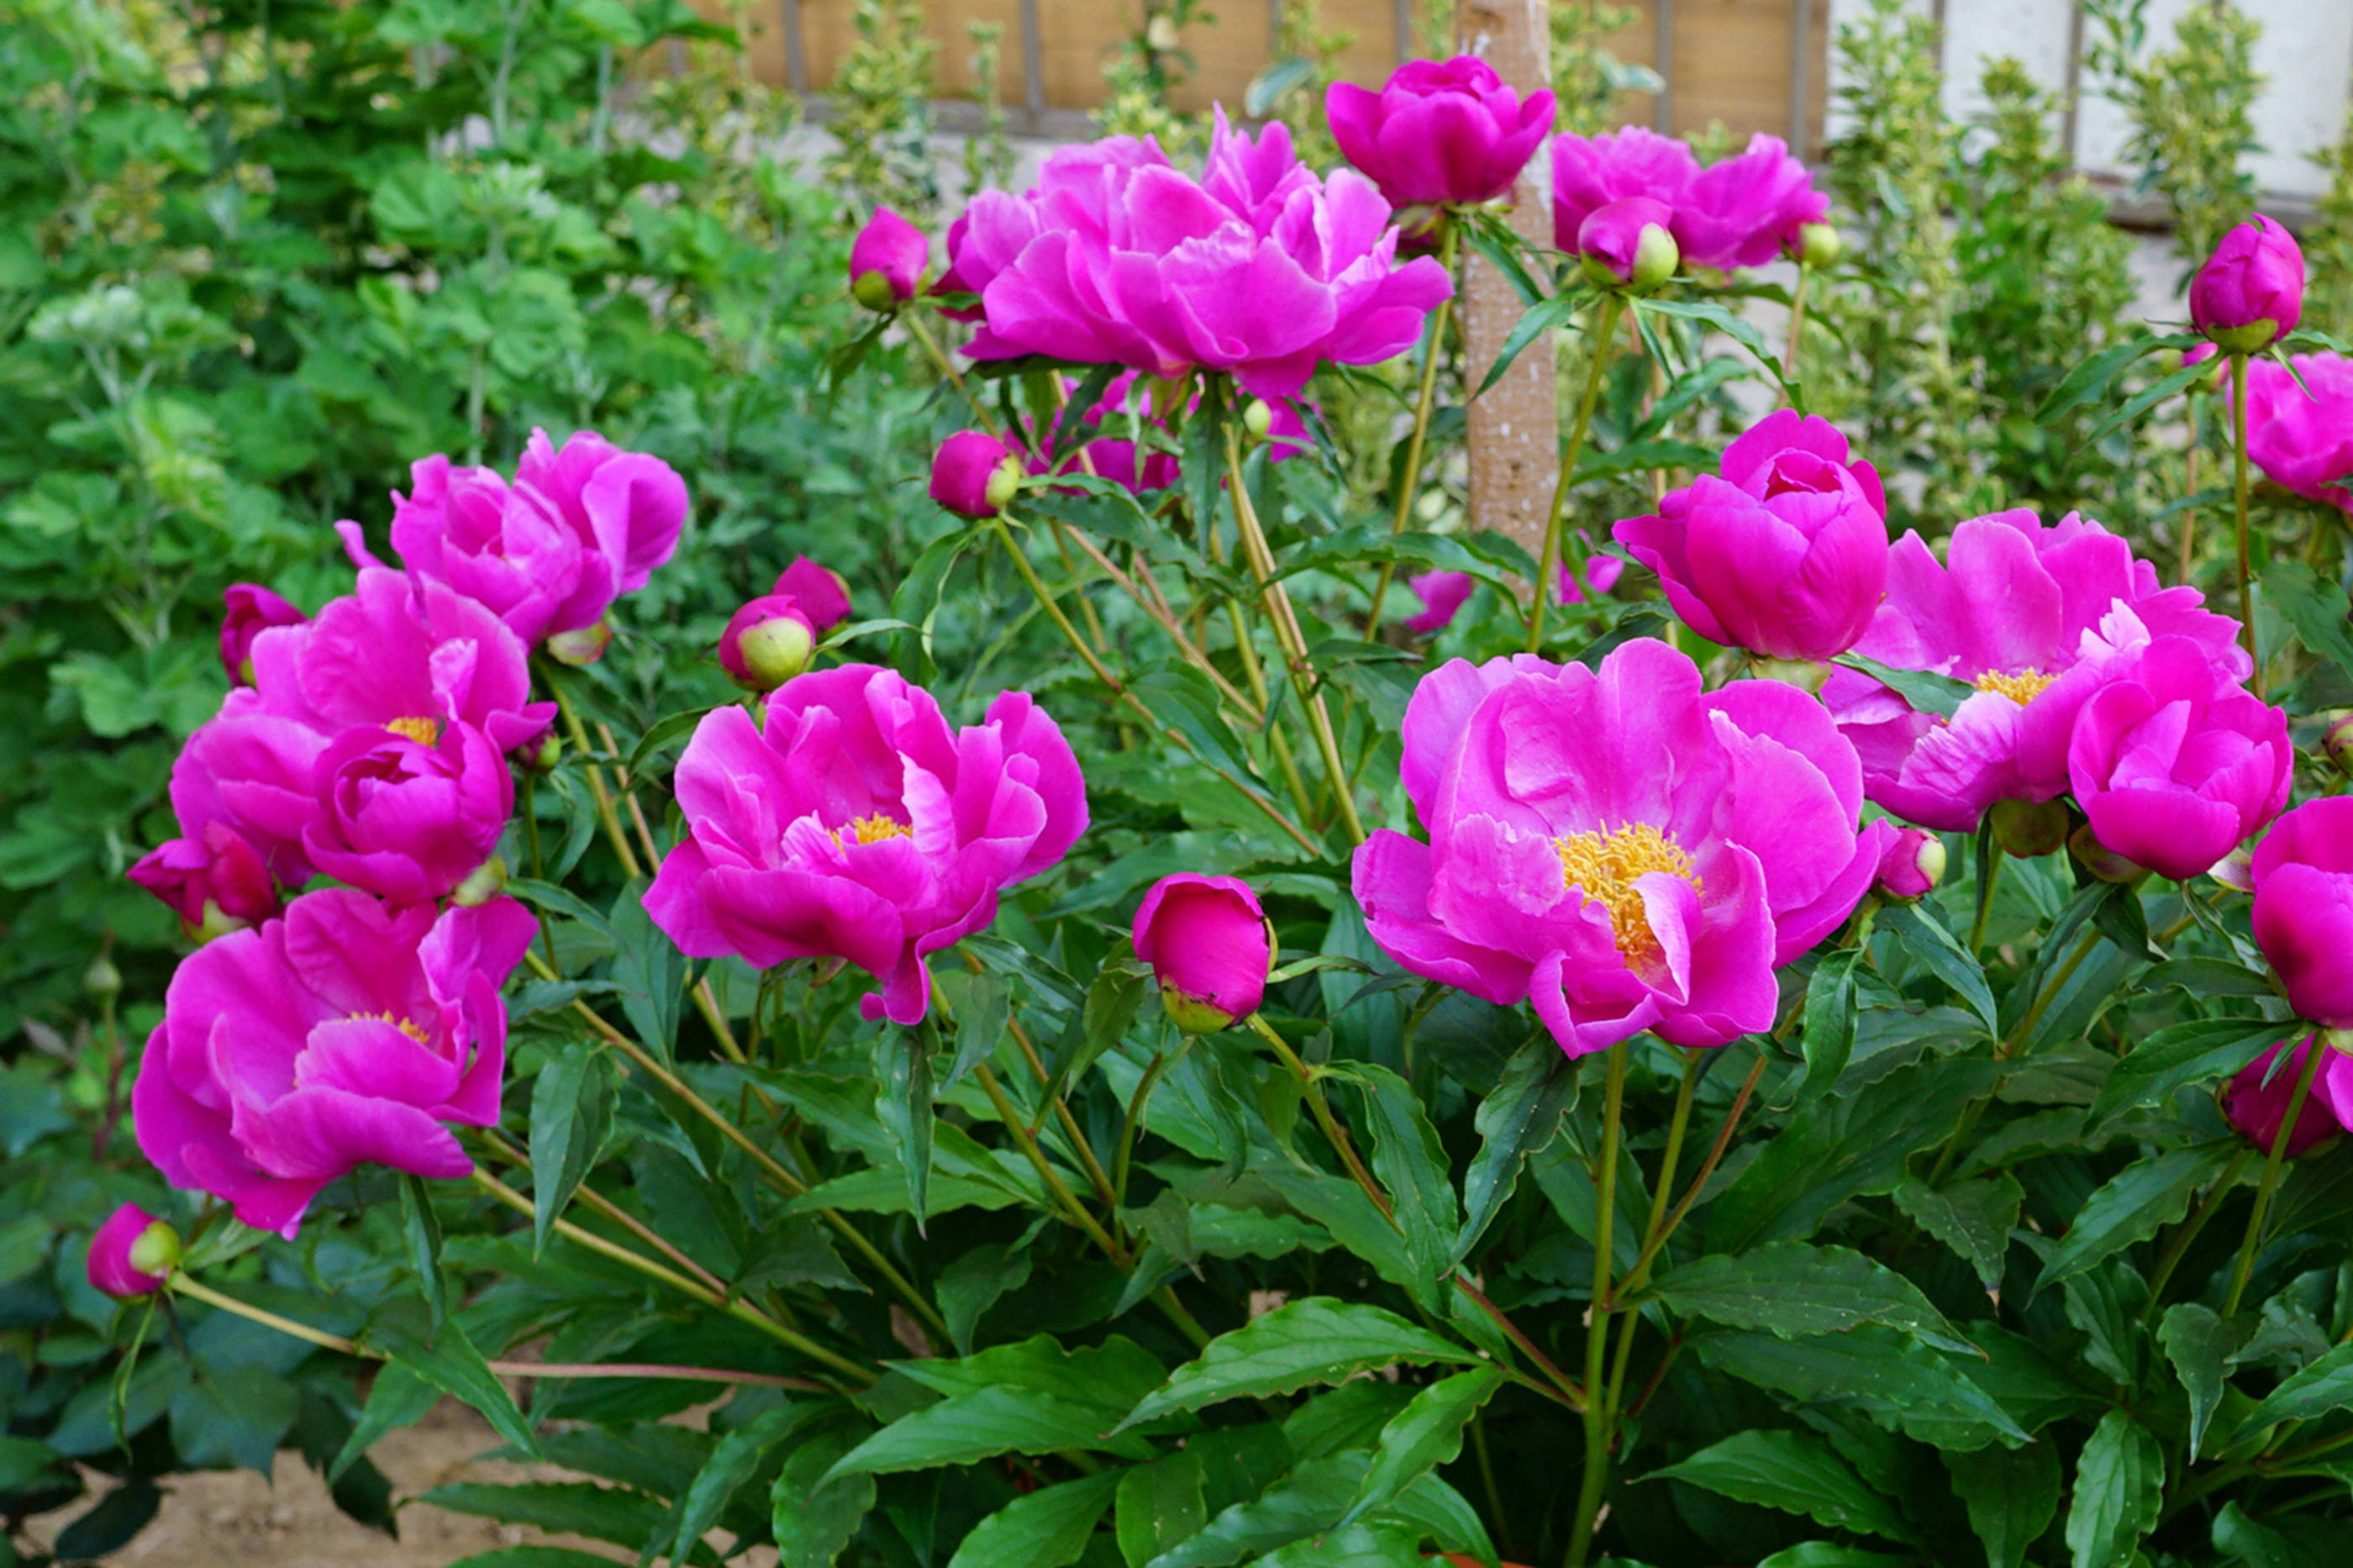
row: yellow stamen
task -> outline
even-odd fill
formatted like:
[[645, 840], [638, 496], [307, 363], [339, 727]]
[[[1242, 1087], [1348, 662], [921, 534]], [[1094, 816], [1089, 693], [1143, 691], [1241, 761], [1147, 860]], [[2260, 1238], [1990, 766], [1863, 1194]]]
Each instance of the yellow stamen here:
[[408, 1018], [396, 1016], [388, 1011], [352, 1014], [347, 1021], [364, 1020], [386, 1022], [395, 1026], [398, 1030], [421, 1045], [431, 1045], [430, 1037], [423, 1027]]
[[1978, 675], [1973, 683], [1979, 691], [1998, 692], [2023, 707], [2057, 679], [2056, 674], [2047, 674], [2031, 667], [2014, 673], [1989, 670]]
[[863, 845], [910, 835], [910, 828], [887, 816], [878, 813], [853, 819], [848, 829], [856, 844]]
[[396, 718], [385, 722], [383, 727], [423, 745], [429, 746], [437, 744], [440, 730], [439, 721], [429, 717], [409, 716]]
[[1619, 950], [1630, 960], [1651, 961], [1660, 953], [1660, 945], [1650, 926], [1637, 879], [1652, 872], [1664, 872], [1683, 879], [1696, 890], [1703, 887], [1691, 855], [1651, 823], [1631, 823], [1614, 829], [1574, 834], [1554, 840], [1567, 882], [1607, 911]]

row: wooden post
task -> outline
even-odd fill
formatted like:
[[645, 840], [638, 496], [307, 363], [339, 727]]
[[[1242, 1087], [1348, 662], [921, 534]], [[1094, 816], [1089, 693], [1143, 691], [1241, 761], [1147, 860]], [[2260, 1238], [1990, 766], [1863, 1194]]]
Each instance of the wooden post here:
[[[1559, 462], [1555, 356], [1550, 342], [1537, 342], [1522, 353], [1503, 379], [1468, 405], [1471, 526], [1506, 534], [1538, 557]], [[1549, 86], [1549, 39], [1546, 0], [1458, 0], [1457, 23], [1464, 48], [1482, 57], [1523, 95]], [[1461, 313], [1470, 387], [1480, 385], [1525, 308], [1506, 277], [1466, 247]], [[1542, 149], [1514, 185], [1513, 226], [1530, 244], [1553, 246], [1549, 151]]]

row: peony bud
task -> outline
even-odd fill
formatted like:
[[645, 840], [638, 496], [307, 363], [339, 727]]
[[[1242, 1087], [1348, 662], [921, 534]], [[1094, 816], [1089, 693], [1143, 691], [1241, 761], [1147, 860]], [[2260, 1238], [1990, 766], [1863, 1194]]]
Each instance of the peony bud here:
[[545, 651], [560, 663], [575, 668], [583, 668], [600, 659], [612, 640], [613, 633], [608, 622], [601, 618], [588, 626], [552, 635], [546, 639]]
[[2101, 881], [2127, 886], [2137, 885], [2149, 875], [2148, 870], [2103, 844], [2088, 821], [2075, 829], [2067, 841], [2071, 855], [2091, 876]]
[[493, 854], [459, 884], [449, 895], [451, 903], [461, 908], [478, 907], [498, 897], [503, 890], [508, 879], [508, 868], [501, 856]]
[[972, 520], [996, 517], [1017, 495], [1026, 468], [1019, 454], [995, 437], [979, 431], [963, 431], [947, 437], [935, 455], [929, 488], [930, 497], [946, 510]]
[[[2279, 1131], [2314, 1042], [2309, 1040], [2295, 1047], [2290, 1060], [2271, 1070], [2283, 1047], [2275, 1046], [2235, 1074], [2221, 1091], [2220, 1105], [2226, 1120], [2256, 1147], [2268, 1152]], [[2298, 1157], [2334, 1139], [2343, 1129], [2334, 1110], [2335, 1096], [2326, 1091], [2341, 1064], [2333, 1060], [2322, 1063], [2284, 1149], [2288, 1158]]]
[[1654, 289], [1672, 277], [1682, 258], [1670, 227], [1672, 215], [1662, 202], [1638, 195], [1609, 203], [1590, 213], [1578, 227], [1577, 244], [1587, 277], [1599, 286], [1641, 292]]
[[913, 298], [919, 289], [929, 258], [929, 243], [920, 229], [888, 207], [879, 206], [854, 240], [850, 255], [851, 293], [858, 303], [871, 310], [888, 313]]
[[563, 741], [552, 723], [536, 737], [509, 753], [516, 764], [529, 773], [543, 774], [553, 773], [560, 763], [563, 753]]
[[106, 1220], [93, 1237], [87, 1260], [88, 1279], [94, 1288], [111, 1296], [128, 1300], [149, 1295], [163, 1288], [182, 1257], [180, 1238], [172, 1226], [144, 1212], [137, 1204], [125, 1203]]
[[2294, 330], [2299, 321], [2306, 281], [2306, 263], [2295, 238], [2276, 222], [2258, 213], [2230, 231], [2195, 277], [2189, 294], [2192, 323], [2227, 353], [2252, 355]]
[[2038, 802], [2006, 800], [1996, 803], [1989, 812], [1995, 840], [2013, 858], [2029, 858], [2053, 853], [2068, 841], [2070, 820], [2064, 803], [2055, 800]]
[[1243, 406], [1241, 418], [1244, 429], [1253, 440], [1264, 440], [1272, 429], [1274, 412], [1271, 405], [1261, 399], [1252, 398]]
[[731, 620], [720, 644], [721, 662], [733, 682], [744, 689], [759, 692], [773, 690], [808, 668], [816, 647], [816, 635], [806, 618], [794, 610], [776, 608], [774, 595], [748, 602]]
[[1809, 269], [1826, 268], [1835, 264], [1842, 253], [1842, 237], [1835, 226], [1825, 222], [1801, 224], [1784, 242], [1785, 254]]
[[2344, 712], [2334, 718], [2324, 733], [2322, 748], [2328, 760], [2341, 773], [2353, 777], [2353, 712]]
[[1896, 902], [1914, 902], [1936, 888], [1947, 866], [1947, 853], [1939, 836], [1915, 827], [1905, 827], [1895, 835], [1882, 856], [1874, 890], [1883, 898]]
[[1255, 895], [1246, 883], [1234, 878], [1178, 874], [1161, 879], [1147, 893], [1134, 918], [1132, 937], [1136, 956], [1154, 970], [1169, 1018], [1188, 1034], [1213, 1033], [1256, 1011], [1261, 1001], [1274, 952], [1271, 931]]
[[119, 994], [122, 987], [122, 977], [119, 969], [106, 952], [100, 952], [86, 968], [82, 980], [82, 987], [85, 994], [102, 1005]]
[[2212, 868], [2209, 874], [2220, 884], [2241, 893], [2252, 893], [2253, 889], [2253, 848], [2242, 846]]
[[262, 858], [244, 837], [224, 822], [213, 821], [194, 837], [174, 840], [150, 852], [127, 871], [128, 878], [154, 895], [177, 913], [185, 934], [197, 943], [266, 921], [279, 911], [278, 889]]

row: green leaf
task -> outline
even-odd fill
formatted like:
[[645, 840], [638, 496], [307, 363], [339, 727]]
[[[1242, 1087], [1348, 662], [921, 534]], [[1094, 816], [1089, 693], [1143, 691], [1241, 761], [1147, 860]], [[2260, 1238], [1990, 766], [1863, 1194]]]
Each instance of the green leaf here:
[[2006, 1173], [1936, 1189], [1915, 1176], [1907, 1175], [1893, 1193], [1898, 1209], [1924, 1231], [1969, 1264], [1987, 1291], [1998, 1290], [2004, 1275], [2011, 1229], [2017, 1225], [2024, 1194], [2016, 1180]]
[[1369, 1465], [1369, 1456], [1360, 1449], [1302, 1459], [1290, 1474], [1269, 1486], [1257, 1498], [1230, 1505], [1210, 1519], [1203, 1530], [1154, 1559], [1147, 1568], [1222, 1568], [1253, 1552], [1262, 1552], [1332, 1530], [1360, 1487]]
[[1119, 1473], [1116, 1489], [1115, 1534], [1122, 1555], [1131, 1568], [1138, 1568], [1200, 1531], [1207, 1521], [1201, 1461], [1198, 1456], [1187, 1450], [1151, 1464], [1132, 1467]]
[[1390, 1195], [1395, 1219], [1418, 1277], [1431, 1286], [1451, 1268], [1461, 1222], [1445, 1150], [1414, 1091], [1395, 1073], [1371, 1063], [1347, 1062], [1326, 1068], [1332, 1077], [1350, 1079], [1362, 1087], [1366, 1100], [1373, 1172]]
[[772, 1449], [816, 1414], [816, 1406], [787, 1404], [766, 1409], [745, 1425], [723, 1435], [679, 1500], [674, 1511], [676, 1523], [666, 1550], [675, 1563], [683, 1563], [700, 1539], [716, 1523], [737, 1490], [754, 1477]]
[[1493, 1368], [1482, 1367], [1444, 1377], [1422, 1390], [1382, 1428], [1372, 1464], [1356, 1496], [1339, 1522], [1343, 1527], [1390, 1501], [1420, 1478], [1460, 1455], [1464, 1426], [1505, 1379]]
[[841, 1459], [831, 1472], [834, 1476], [889, 1473], [971, 1463], [1003, 1453], [1048, 1454], [1069, 1450], [1133, 1451], [1133, 1442], [1113, 1442], [1106, 1436], [1119, 1419], [1116, 1410], [1019, 1387], [995, 1387], [952, 1396], [889, 1424]]
[[648, 764], [672, 742], [694, 731], [714, 708], [705, 707], [670, 714], [657, 721], [646, 730], [628, 756], [624, 771], [625, 778], [635, 779], [646, 776]]
[[2000, 1036], [1999, 1013], [1980, 963], [1925, 905], [1888, 905], [1879, 910], [1875, 929], [1892, 935], [1903, 948], [1958, 993], [1991, 1035]]
[[953, 992], [955, 1047], [952, 1064], [938, 1089], [943, 1092], [961, 1080], [975, 1067], [987, 1060], [1007, 1036], [1010, 1018], [1010, 994], [1002, 978], [990, 970], [963, 974], [943, 973], [934, 983]]
[[447, 1286], [441, 1265], [442, 1236], [438, 1219], [432, 1206], [430, 1190], [421, 1177], [404, 1172], [398, 1177], [402, 1230], [409, 1264], [417, 1279], [428, 1312], [428, 1338], [438, 1335], [448, 1314]]
[[1398, 1363], [1466, 1363], [1477, 1360], [1475, 1354], [1381, 1308], [1322, 1296], [1296, 1300], [1212, 1341], [1198, 1359], [1175, 1372], [1162, 1387], [1141, 1402], [1122, 1425], [1129, 1427], [1176, 1411], [1198, 1409], [1228, 1399], [1285, 1394], [1310, 1384], [1336, 1383], [1360, 1373]]
[[2118, 1568], [2132, 1561], [2139, 1542], [2158, 1521], [2166, 1472], [2163, 1452], [2157, 1437], [2122, 1410], [2111, 1410], [2104, 1416], [2081, 1452], [2064, 1532], [2073, 1568]]
[[1857, 1009], [1854, 987], [1855, 966], [1864, 954], [1859, 949], [1835, 951], [1823, 956], [1807, 984], [1802, 1043], [1806, 1071], [1793, 1093], [1797, 1104], [1818, 1099], [1831, 1090], [1849, 1063], [1855, 1038]]
[[340, 1479], [374, 1443], [391, 1431], [409, 1426], [423, 1419], [443, 1397], [441, 1387], [396, 1362], [386, 1364], [375, 1375], [360, 1418], [326, 1470], [326, 1479], [331, 1484]]
[[610, 939], [613, 935], [611, 923], [604, 913], [588, 905], [566, 889], [550, 883], [517, 877], [510, 877], [503, 889], [506, 892], [520, 898], [547, 913], [579, 921]]
[[571, 1548], [527, 1545], [503, 1548], [466, 1556], [450, 1563], [448, 1568], [610, 1568], [612, 1558]]
[[1940, 1454], [1957, 1493], [1968, 1510], [1971, 1527], [1986, 1549], [1988, 1568], [2022, 1568], [2028, 1548], [2045, 1532], [2056, 1513], [2061, 1484], [2061, 1465], [2055, 1446], [2046, 1438], [2015, 1449], [1993, 1447], [1968, 1452]]
[[1738, 1433], [1649, 1476], [1646, 1480], [1674, 1479], [1741, 1501], [1805, 1515], [1826, 1526], [1906, 1542], [1915, 1538], [1891, 1502], [1873, 1492], [1825, 1439], [1810, 1432], [1749, 1430]]
[[2353, 1405], [2353, 1344], [2340, 1344], [2284, 1381], [2248, 1415], [2240, 1428], [2248, 1431], [2284, 1420], [2307, 1420]]
[[2256, 1324], [2250, 1319], [2223, 1320], [2211, 1309], [2197, 1302], [2179, 1302], [2166, 1310], [2158, 1331], [2158, 1339], [2189, 1397], [2190, 1416], [2188, 1454], [2192, 1460], [2200, 1455], [2203, 1435], [2221, 1400], [2231, 1363], [2253, 1335]]
[[971, 1355], [973, 1336], [980, 1317], [1008, 1291], [1018, 1289], [1029, 1279], [1033, 1263], [1028, 1246], [988, 1243], [964, 1254], [940, 1271], [934, 1292], [952, 1341], [960, 1354]]
[[872, 1047], [876, 1081], [874, 1106], [879, 1121], [892, 1136], [909, 1200], [920, 1234], [927, 1218], [934, 1139], [934, 1121], [930, 1045], [936, 1027], [927, 1019], [916, 1027], [887, 1027], [875, 1036]]
[[622, 1009], [641, 1044], [665, 1062], [672, 1061], [686, 980], [686, 958], [670, 938], [654, 924], [643, 905], [643, 884], [634, 883], [617, 898], [608, 921], [615, 942], [612, 973], [620, 989]]
[[1905, 1568], [1917, 1561], [1916, 1557], [1872, 1552], [1829, 1542], [1809, 1542], [1781, 1550], [1762, 1560], [1757, 1568]]
[[194, 1379], [173, 1396], [169, 1407], [169, 1426], [181, 1462], [190, 1468], [237, 1467], [270, 1476], [277, 1449], [296, 1420], [301, 1395], [294, 1384], [263, 1367], [198, 1362]]
[[1021, 1497], [981, 1521], [960, 1543], [947, 1568], [1066, 1568], [1083, 1554], [1125, 1471], [1122, 1470], [1079, 1478]]
[[2048, 425], [2073, 408], [2104, 396], [2115, 377], [2131, 363], [2168, 348], [2187, 349], [2201, 340], [2187, 334], [2144, 335], [2105, 348], [2070, 369], [2034, 414], [2035, 423]]
[[2094, 447], [2109, 435], [2213, 374], [2211, 364], [2204, 362], [2189, 363], [2155, 382], [2106, 415], [2084, 438], [2078, 449]]
[[530, 1125], [530, 1151], [533, 1194], [533, 1254], [543, 1251], [553, 1226], [603, 1150], [612, 1128], [617, 1084], [611, 1063], [601, 1047], [577, 1041], [565, 1044], [543, 1064], [533, 1083]]
[[1410, 1526], [1379, 1521], [1351, 1525], [1309, 1542], [1301, 1542], [1276, 1551], [1259, 1560], [1261, 1568], [1428, 1568], [1419, 1547], [1420, 1532]]
[[2034, 1288], [2035, 1293], [2081, 1273], [2116, 1252], [2146, 1239], [2185, 1215], [2197, 1193], [2220, 1174], [2236, 1152], [2231, 1143], [2220, 1142], [2170, 1150], [2130, 1165], [2089, 1195], [2051, 1252]]
[[2279, 1023], [2250, 1019], [2198, 1019], [2158, 1030], [2143, 1038], [2108, 1071], [2087, 1112], [2087, 1128], [2094, 1130], [2129, 1109], [2160, 1102], [2180, 1086], [2224, 1078], [2244, 1067], [2269, 1046], [2281, 1043], [2291, 1028]]
[[1567, 289], [1531, 305], [1514, 324], [1473, 397], [1491, 390], [1505, 375], [1521, 353], [1547, 331], [1567, 325], [1580, 307], [1591, 302], [1593, 297], [1581, 289]]
[[1720, 302], [1651, 297], [1633, 300], [1633, 310], [1640, 315], [1662, 315], [1695, 321], [1722, 332], [1744, 347], [1776, 381], [1799, 413], [1805, 412], [1805, 401], [1797, 382], [1783, 373], [1778, 354], [1767, 346], [1757, 326]]
[[857, 1443], [860, 1429], [844, 1422], [794, 1447], [786, 1457], [771, 1490], [772, 1531], [778, 1552], [778, 1568], [831, 1568], [874, 1506], [878, 1488], [871, 1475], [861, 1473], [837, 1477], [829, 1474], [836, 1460]]
[[394, 1363], [440, 1391], [459, 1399], [481, 1414], [501, 1439], [526, 1455], [536, 1458], [539, 1451], [533, 1433], [503, 1384], [492, 1373], [459, 1319], [452, 1317], [428, 1342], [404, 1322], [389, 1321], [372, 1325], [364, 1337]]
[[1929, 671], [1904, 669], [1851, 651], [1833, 661], [1869, 676], [1895, 692], [1916, 712], [1947, 720], [1954, 717], [1962, 702], [1978, 692], [1972, 684]]
[[1983, 1447], [2000, 1438], [2023, 1442], [2029, 1435], [1987, 1394], [1939, 1354], [1887, 1329], [1869, 1325], [1840, 1334], [1786, 1340], [1750, 1331], [1716, 1335], [1694, 1342], [1704, 1361], [1716, 1370], [1801, 1400], [1830, 1400], [1846, 1403], [1882, 1426], [1937, 1447], [1962, 1449]]
[[1013, 1385], [1052, 1395], [1073, 1404], [1095, 1405], [1121, 1415], [1164, 1380], [1165, 1371], [1158, 1360], [1130, 1339], [1113, 1334], [1100, 1344], [1067, 1352], [1050, 1337], [1041, 1334], [958, 1359], [932, 1358], [892, 1363], [903, 1376], [946, 1396], [976, 1393]]
[[507, 1485], [465, 1481], [444, 1484], [426, 1491], [417, 1500], [452, 1511], [562, 1533], [576, 1534], [635, 1549], [652, 1540], [664, 1522], [667, 1510], [654, 1500], [632, 1489], [603, 1487], [591, 1482], [531, 1482]]
[[1706, 1256], [1673, 1269], [1658, 1282], [1655, 1293], [1678, 1313], [1787, 1338], [1844, 1331], [1866, 1323], [1883, 1323], [1939, 1348], [1974, 1355], [1975, 1350], [1909, 1279], [1860, 1253], [1846, 1248], [1776, 1241], [1742, 1254]]
[[2348, 605], [2346, 591], [2335, 583], [2324, 584], [2307, 565], [2291, 559], [2276, 558], [2261, 573], [2264, 598], [2288, 621], [2306, 647], [2334, 663], [2341, 672], [2353, 677], [2353, 628], [2348, 628]]
[[1496, 1086], [1478, 1106], [1473, 1124], [1483, 1141], [1463, 1180], [1464, 1222], [1458, 1237], [1453, 1261], [1459, 1266], [1477, 1244], [1514, 1191], [1525, 1159], [1549, 1145], [1577, 1093], [1577, 1080], [1567, 1058], [1549, 1038], [1538, 1038], [1514, 1054]]

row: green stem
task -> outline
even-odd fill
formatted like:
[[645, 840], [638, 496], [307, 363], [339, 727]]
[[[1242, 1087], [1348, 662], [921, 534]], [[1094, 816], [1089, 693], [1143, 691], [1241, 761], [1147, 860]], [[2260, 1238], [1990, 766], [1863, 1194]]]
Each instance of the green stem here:
[[1990, 816], [1980, 825], [1977, 837], [1977, 864], [1979, 875], [1968, 950], [1973, 956], [1981, 950], [2000, 876], [2008, 857], [1993, 847]]
[[1716, 1171], [1729, 1146], [1768, 1061], [1761, 1051], [1736, 1096], [1716, 1140], [1684, 1194], [1654, 1237], [1647, 1241], [1629, 1275], [1630, 1279], [1639, 1276], [1646, 1280], [1657, 1251], [1672, 1237]]
[[[1618, 1288], [1620, 1297], [1630, 1297], [1644, 1288], [1652, 1259], [1666, 1239], [1662, 1230], [1693, 1108], [1697, 1080], [1705, 1058], [1702, 1050], [1690, 1050], [1671, 1119], [1641, 1254]], [[1638, 1310], [1625, 1313], [1609, 1383], [1607, 1403], [1611, 1411], [1618, 1409], [1641, 1314]]]
[[1790, 320], [1781, 363], [1782, 375], [1785, 382], [1794, 380], [1800, 341], [1805, 324], [1808, 287], [1812, 269], [1800, 264], [1796, 288], [1792, 296]]
[[1164, 1054], [1156, 1051], [1139, 1081], [1126, 1109], [1115, 1156], [1113, 1174], [1113, 1205], [1124, 1205], [1134, 1139], [1150, 1097], [1170, 1059]]
[[2248, 383], [2249, 356], [2235, 353], [2229, 357], [2233, 391], [2234, 462], [2238, 596], [2242, 637], [2253, 666], [2251, 687], [2259, 701], [2266, 699], [2263, 666], [2257, 649], [2253, 618], [2249, 513], [2250, 496]]
[[581, 756], [598, 818], [627, 880], [633, 881], [644, 874], [635, 850], [621, 825], [600, 765], [593, 760], [595, 754], [585, 728], [566, 692], [551, 669], [543, 667], [541, 674], [557, 704], [574, 750]]
[[[1610, 342], [1625, 300], [1614, 290], [1604, 297], [1598, 324], [1590, 337], [1593, 356], [1568, 443], [1564, 453], [1550, 507], [1530, 615], [1526, 651], [1535, 654], [1541, 647], [1546, 613], [1561, 553], [1563, 525], [1568, 494], [1609, 358]], [[1582, 1547], [1573, 1547], [1577, 1565], [1582, 1563]]]
[[1228, 475], [1242, 549], [1260, 587], [1268, 619], [1284, 655], [1351, 843], [1363, 844], [1367, 837], [1348, 786], [1349, 774], [1339, 754], [1336, 738], [1322, 692], [1315, 684], [1303, 635], [1285, 588], [1275, 574], [1275, 562], [1256, 514], [1246, 479], [1237, 423], [1229, 417], [1223, 429]]
[[2316, 1038], [2307, 1043], [2305, 1060], [2286, 1110], [2272, 1142], [2222, 1311], [2223, 1318], [2234, 1317], [2249, 1282], [2272, 1201], [2284, 1163], [2286, 1147], [2297, 1124], [2324, 1056], [2331, 1049]]
[[919, 310], [903, 310], [898, 318], [971, 410], [978, 423], [990, 434], [996, 434], [996, 426], [989, 411], [979, 400], [972, 396], [963, 376], [923, 322]]
[[[1453, 303], [1452, 296], [1440, 301], [1432, 314], [1423, 363], [1414, 424], [1399, 480], [1392, 521], [1392, 538], [1405, 532], [1417, 498], [1429, 426], [1434, 405], [1436, 386]], [[1387, 595], [1394, 580], [1398, 563], [1393, 560], [1383, 563], [1373, 594], [1365, 633], [1366, 641], [1377, 641]], [[1439, 258], [1450, 278], [1454, 275], [1459, 227], [1450, 216], [1444, 222]]]
[[2241, 1149], [2193, 1212], [2168, 1240], [2150, 1278], [2143, 1321], [2154, 1324], [2161, 1307], [2164, 1292], [2185, 1254], [2232, 1190], [2253, 1150]]
[[1124, 1249], [1116, 1243], [1072, 1192], [1043, 1153], [1020, 1114], [991, 1068], [986, 1062], [975, 1065], [974, 1073], [1019, 1150], [1039, 1174], [1053, 1199], [1114, 1265], [1124, 1269], [1131, 1262]]
[[1609, 1047], [1601, 1149], [1596, 1175], [1595, 1266], [1593, 1292], [1588, 1312], [1584, 1384], [1589, 1393], [1584, 1414], [1585, 1448], [1583, 1473], [1564, 1568], [1584, 1568], [1594, 1538], [1597, 1518], [1608, 1480], [1613, 1430], [1604, 1379], [1610, 1312], [1614, 1204], [1629, 1047], [1622, 1043]]

